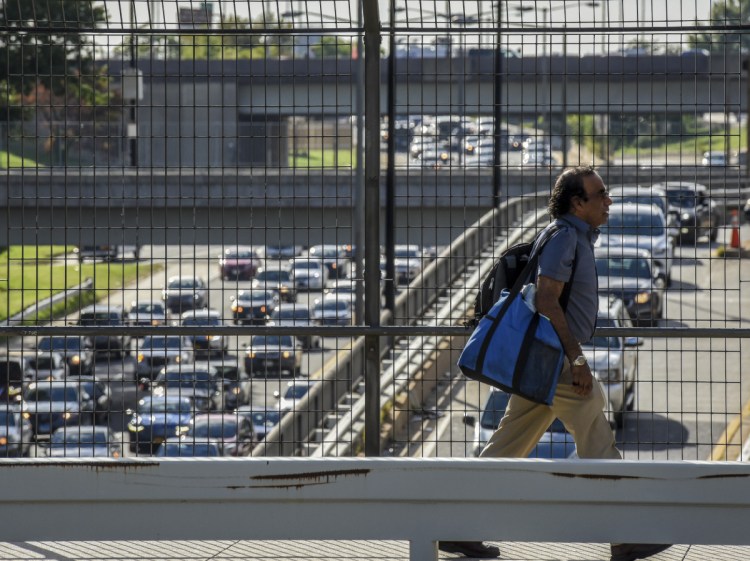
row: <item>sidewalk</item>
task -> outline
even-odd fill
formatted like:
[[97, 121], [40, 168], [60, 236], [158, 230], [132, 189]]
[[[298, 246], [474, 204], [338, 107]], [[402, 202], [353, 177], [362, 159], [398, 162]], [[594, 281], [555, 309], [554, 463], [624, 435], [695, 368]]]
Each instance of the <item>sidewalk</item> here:
[[[111, 560], [207, 561], [217, 559], [228, 559], [254, 561], [267, 560], [271, 561], [348, 560], [409, 561], [408, 543], [399, 541], [150, 541], [146, 542], [120, 541], [98, 542], [28, 542], [16, 543], [0, 542], [0, 560], [24, 561], [41, 560], [68, 561], [87, 560], [96, 561]], [[609, 559], [609, 546], [604, 544], [581, 544], [505, 542], [499, 544], [503, 561], [593, 561]], [[728, 546], [694, 546], [678, 545], [653, 557], [654, 561], [743, 561], [750, 558], [750, 547]], [[440, 559], [467, 559], [460, 556], [441, 553]]]

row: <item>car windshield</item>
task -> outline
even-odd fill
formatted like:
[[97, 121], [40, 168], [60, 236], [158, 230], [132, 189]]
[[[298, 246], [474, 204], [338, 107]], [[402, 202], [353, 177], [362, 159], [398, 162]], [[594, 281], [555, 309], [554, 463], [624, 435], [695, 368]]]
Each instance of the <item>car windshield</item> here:
[[28, 390], [25, 399], [28, 401], [60, 401], [74, 402], [78, 400], [78, 392], [76, 388], [72, 386], [55, 385], [57, 386], [40, 386]]
[[270, 347], [289, 346], [293, 346], [292, 340], [291, 336], [274, 336], [276, 335], [260, 336], [261, 335], [252, 337], [251, 344], [252, 347]]
[[204, 421], [199, 424], [194, 425], [191, 434], [197, 437], [222, 439], [220, 438], [232, 438], [236, 436], [238, 431], [238, 425], [236, 421], [232, 420], [211, 420], [207, 421]]
[[118, 325], [119, 321], [117, 315], [109, 312], [98, 312], [94, 313], [89, 313], [81, 314], [79, 321], [80, 326], [97, 326]]
[[80, 339], [76, 337], [48, 337], [40, 340], [37, 346], [38, 350], [72, 350], [79, 349], [81, 346]]
[[416, 258], [420, 257], [418, 249], [407, 248], [409, 249], [400, 249], [396, 248], [394, 252], [394, 258]]
[[484, 409], [481, 414], [480, 421], [481, 427], [486, 429], [495, 430], [499, 425], [500, 421], [504, 415], [506, 410], [509, 398], [509, 394], [501, 391], [493, 391], [490, 394]]
[[192, 317], [184, 318], [182, 322], [182, 326], [217, 326], [221, 324], [220, 318], [213, 316], [194, 316]]
[[141, 344], [141, 348], [148, 349], [180, 349], [182, 345], [181, 337], [177, 336], [146, 336]]
[[140, 303], [142, 304], [133, 305], [130, 309], [130, 313], [147, 314], [164, 314], [164, 309], [160, 304], [150, 303]]
[[286, 398], [291, 398], [298, 399], [302, 397], [307, 393], [311, 386], [305, 385], [296, 385], [296, 384], [288, 387], [284, 396]]
[[317, 247], [311, 250], [311, 254], [313, 253], [317, 256], [328, 258], [337, 258], [339, 253], [338, 247], [332, 246], [334, 247]]
[[664, 199], [658, 196], [654, 196], [646, 194], [628, 194], [624, 195], [619, 195], [613, 196], [617, 203], [625, 203], [656, 205], [662, 212], [666, 214], [666, 211]]
[[174, 400], [169, 400], [147, 399], [138, 404], [137, 409], [138, 413], [189, 413], [193, 410], [189, 399], [185, 398], [186, 399]]
[[281, 282], [290, 280], [289, 272], [285, 270], [268, 270], [260, 273], [256, 275], [256, 280], [260, 281], [273, 282]]
[[320, 310], [331, 311], [346, 311], [348, 308], [348, 304], [346, 300], [331, 299], [329, 300], [325, 300], [320, 303], [316, 305], [316, 309]]
[[296, 307], [292, 308], [285, 308], [283, 309], [279, 308], [274, 311], [271, 317], [277, 320], [286, 320], [295, 319], [306, 320], [310, 318], [310, 313], [308, 308], [302, 307]]
[[253, 412], [251, 415], [254, 424], [259, 425], [263, 425], [267, 427], [274, 426], [278, 423], [281, 417], [281, 412], [276, 410], [270, 410], [266, 411]]
[[[594, 336], [590, 341], [582, 344], [583, 347], [592, 348], [590, 347], [612, 349], [619, 349], [621, 346], [619, 337], [611, 336], [607, 337], [603, 336]], [[597, 327], [618, 327], [615, 322], [615, 321], [610, 318], [605, 318], [599, 317], [597, 320]]]
[[608, 235], [635, 236], [662, 236], [664, 233], [664, 224], [661, 216], [652, 212], [624, 212], [611, 212], [607, 224], [600, 228], [602, 234]]
[[602, 277], [634, 278], [651, 279], [651, 271], [647, 259], [636, 257], [631, 258], [607, 257], [596, 259], [596, 266], [597, 274]]
[[684, 208], [692, 208], [696, 206], [696, 196], [694, 191], [688, 190], [671, 190], [666, 193], [670, 204], [676, 206]]
[[190, 289], [197, 288], [199, 285], [197, 279], [185, 278], [170, 280], [167, 287], [170, 289]]
[[214, 382], [208, 373], [200, 372], [196, 373], [192, 372], [166, 372], [163, 380], [166, 388], [195, 388], [208, 390], [213, 387]]
[[237, 294], [237, 300], [270, 300], [274, 297], [272, 293], [264, 290], [252, 290], [250, 291], [242, 291]]
[[4, 410], [5, 411], [0, 410], [0, 427], [11, 427], [17, 425], [16, 419], [16, 415], [10, 411]]
[[35, 362], [35, 370], [51, 370], [63, 367], [56, 360], [52, 355], [37, 355]]
[[235, 250], [229, 249], [225, 251], [225, 258], [232, 259], [251, 259], [255, 257], [254, 251], [246, 250]]
[[313, 261], [304, 260], [302, 261], [296, 261], [291, 265], [295, 269], [321, 269], [320, 263]]
[[161, 445], [157, 451], [156, 456], [178, 457], [182, 456], [187, 457], [197, 457], [220, 456], [217, 445], [210, 443], [167, 443]]
[[99, 444], [104, 445], [108, 444], [106, 431], [98, 431], [84, 430], [84, 427], [79, 428], [72, 428], [62, 431], [59, 430], [54, 432], [51, 438], [51, 443], [59, 445], [70, 444]]

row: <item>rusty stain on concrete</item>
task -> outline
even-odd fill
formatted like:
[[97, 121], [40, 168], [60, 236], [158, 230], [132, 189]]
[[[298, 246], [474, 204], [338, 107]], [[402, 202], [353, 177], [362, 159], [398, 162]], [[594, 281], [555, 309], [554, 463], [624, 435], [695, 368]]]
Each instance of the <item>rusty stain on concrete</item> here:
[[269, 489], [278, 488], [295, 488], [297, 489], [308, 486], [315, 486], [329, 483], [341, 477], [362, 476], [366, 476], [372, 470], [368, 469], [349, 469], [347, 470], [337, 470], [325, 471], [305, 472], [289, 474], [267, 475], [260, 475], [251, 477], [251, 480], [262, 482], [268, 482], [268, 484], [241, 486], [228, 486], [229, 489], [258, 488], [265, 488]]

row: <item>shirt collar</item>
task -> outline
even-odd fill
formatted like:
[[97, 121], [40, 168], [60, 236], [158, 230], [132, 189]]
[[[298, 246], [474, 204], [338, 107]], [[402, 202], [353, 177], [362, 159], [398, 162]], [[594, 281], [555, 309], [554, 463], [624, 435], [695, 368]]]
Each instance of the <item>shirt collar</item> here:
[[600, 230], [591, 226], [580, 218], [571, 213], [569, 213], [560, 218], [562, 218], [573, 226], [574, 226], [578, 233], [585, 235], [591, 243], [595, 243], [599, 236]]

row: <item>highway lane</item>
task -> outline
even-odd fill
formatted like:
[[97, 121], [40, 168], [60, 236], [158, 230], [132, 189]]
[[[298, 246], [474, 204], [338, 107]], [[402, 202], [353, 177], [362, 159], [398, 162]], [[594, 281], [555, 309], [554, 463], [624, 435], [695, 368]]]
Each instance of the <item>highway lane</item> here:
[[[737, 339], [676, 339], [644, 338], [643, 345], [636, 350], [639, 362], [635, 409], [626, 415], [624, 427], [615, 434], [625, 459], [690, 460], [705, 460], [729, 423], [738, 415], [750, 397], [750, 386], [742, 381], [741, 367], [750, 355], [750, 341]], [[722, 241], [721, 237], [718, 245], [703, 240], [695, 246], [677, 247], [673, 286], [668, 290], [665, 317], [659, 326], [714, 327], [748, 327], [750, 323], [750, 260], [716, 258], [712, 253]], [[488, 386], [464, 379], [454, 366], [461, 348], [453, 348], [446, 370], [434, 373], [440, 378], [440, 391], [425, 401], [424, 406], [428, 413], [412, 415], [409, 425], [410, 444], [397, 443], [390, 452], [396, 455], [469, 457], [473, 448], [473, 430], [462, 423], [465, 415], [479, 416], [479, 410], [488, 397]], [[742, 229], [742, 239], [750, 239], [750, 225]]]
[[[109, 296], [109, 304], [129, 308], [133, 301], [160, 301], [162, 288], [166, 285], [168, 278], [175, 275], [196, 276], [203, 278], [208, 283], [208, 307], [220, 310], [228, 325], [231, 325], [231, 296], [241, 290], [250, 288], [251, 281], [225, 281], [220, 278], [218, 267], [218, 257], [222, 250], [222, 246], [152, 246], [142, 248], [140, 264], [151, 274]], [[126, 410], [134, 409], [138, 401], [149, 393], [140, 389], [136, 383], [136, 341], [129, 357], [117, 358], [98, 357], [94, 375], [107, 381], [112, 395], [112, 405], [109, 426], [127, 442], [126, 425], [130, 417]], [[250, 404], [256, 408], [274, 408], [277, 402], [274, 392], [282, 394], [293, 377], [287, 374], [282, 377], [252, 378]], [[320, 370], [325, 362], [350, 343], [352, 339], [341, 337], [337, 338], [324, 338], [320, 349], [306, 350], [303, 354], [301, 378], [306, 379]], [[249, 334], [230, 338], [225, 356], [211, 356], [212, 361], [239, 361], [240, 368], [244, 370], [245, 349], [250, 340]], [[322, 291], [299, 292], [295, 306], [312, 307], [315, 300], [322, 297]], [[57, 320], [57, 324], [74, 323], [78, 314], [74, 314], [62, 320]], [[32, 348], [36, 339], [28, 337], [23, 342], [23, 347]], [[176, 322], [180, 317], [169, 315], [169, 321]]]

